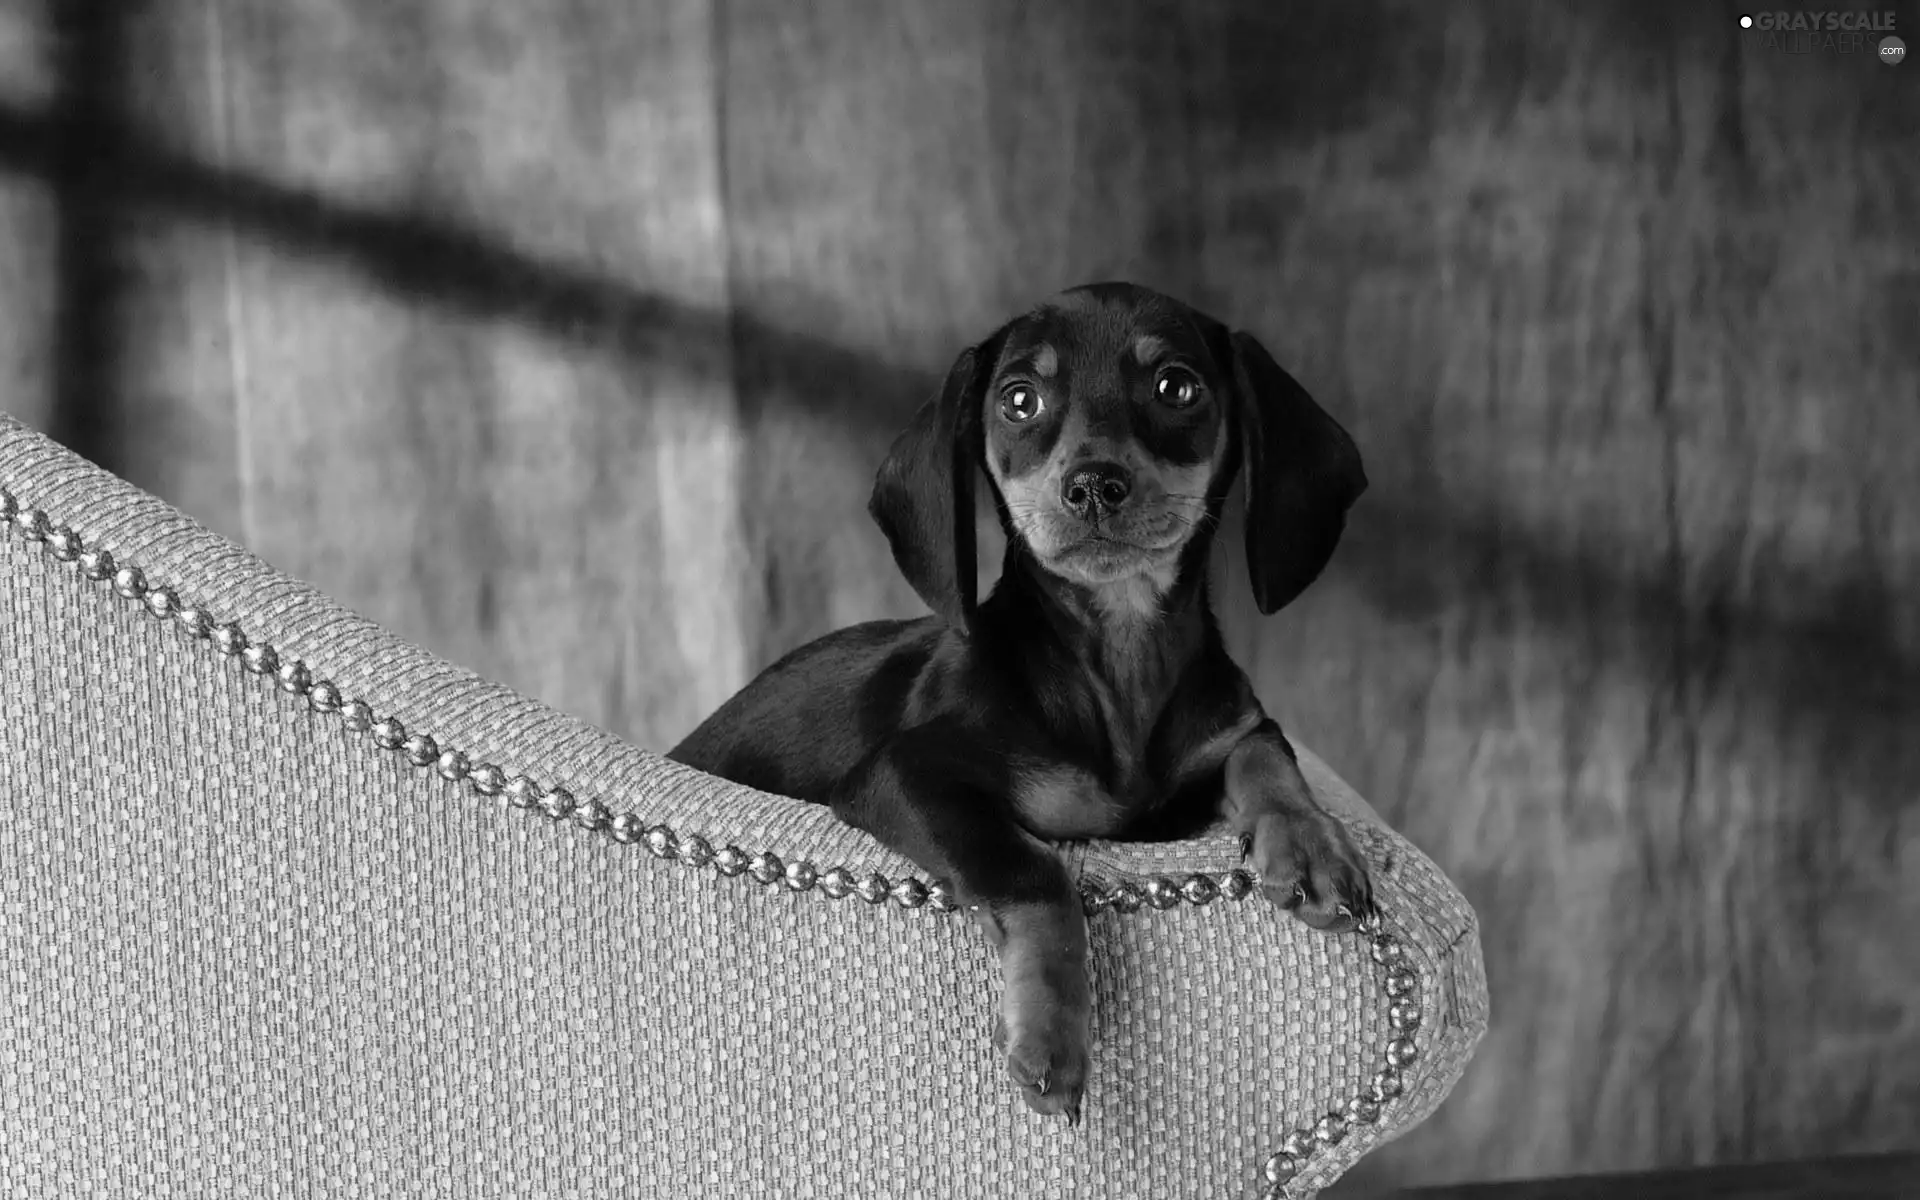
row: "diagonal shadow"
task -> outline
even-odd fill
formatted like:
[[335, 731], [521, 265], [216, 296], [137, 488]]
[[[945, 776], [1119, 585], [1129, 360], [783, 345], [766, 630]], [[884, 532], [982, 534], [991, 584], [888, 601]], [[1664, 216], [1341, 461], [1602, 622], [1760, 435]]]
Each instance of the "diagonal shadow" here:
[[[115, 94], [67, 94], [58, 118], [0, 103], [0, 168], [49, 179], [62, 203], [62, 281], [53, 436], [98, 462], [115, 450], [116, 301], [123, 282], [110, 236], [134, 213], [224, 225], [357, 271], [381, 286], [474, 318], [509, 320], [565, 341], [705, 374], [726, 371], [730, 360], [751, 359], [759, 377], [779, 382], [772, 400], [877, 439], [892, 435], [912, 406], [938, 384], [937, 372], [885, 359], [745, 313], [719, 312], [644, 290], [597, 272], [528, 255], [437, 215], [358, 206], [152, 150], [115, 127]], [[1676, 641], [1705, 648], [1705, 686], [1716, 687], [1715, 670], [1738, 657], [1741, 680], [1760, 684], [1780, 727], [1813, 731], [1832, 770], [1881, 793], [1920, 772], [1920, 750], [1908, 749], [1910, 728], [1920, 725], [1920, 662], [1904, 649], [1884, 580], [1864, 574], [1779, 579], [1783, 592], [1808, 598], [1797, 617], [1728, 602], [1683, 612], [1668, 582], [1630, 577], [1603, 556], [1573, 551], [1547, 535], [1518, 531], [1495, 515], [1434, 510], [1431, 499], [1383, 478], [1364, 499], [1333, 569], [1383, 612], [1417, 620], [1438, 600], [1431, 579], [1456, 577], [1462, 560], [1483, 566], [1472, 577], [1519, 589], [1536, 620], [1568, 637], [1614, 621], [1633, 631], [1618, 651], [1648, 681], [1671, 680]], [[70, 0], [63, 13], [76, 35], [62, 65], [82, 80], [125, 63], [124, 45], [112, 35], [114, 0]]]
[[1762, 597], [1731, 598], [1726, 581], [1711, 572], [1677, 598], [1672, 581], [1647, 573], [1636, 574], [1603, 551], [1575, 548], [1543, 531], [1522, 530], [1492, 511], [1476, 513], [1441, 507], [1390, 479], [1378, 479], [1358, 507], [1329, 573], [1356, 585], [1369, 603], [1391, 618], [1422, 624], [1453, 603], [1481, 604], [1496, 621], [1510, 613], [1522, 629], [1539, 629], [1564, 638], [1593, 639], [1654, 693], [1681, 688], [1675, 720], [1692, 720], [1690, 696], [1716, 719], [1746, 707], [1737, 724], [1749, 736], [1772, 732], [1809, 748], [1788, 761], [1816, 765], [1833, 797], [1856, 799], [1891, 811], [1913, 803], [1912, 783], [1920, 774], [1920, 663], [1902, 638], [1900, 602], [1890, 582], [1865, 563], [1828, 574], [1811, 567], [1775, 566], [1768, 594], [1797, 597], [1792, 609], [1769, 608]]
[[[113, 421], [102, 406], [114, 379], [115, 296], [123, 283], [111, 236], [127, 216], [147, 210], [172, 218], [226, 226], [267, 238], [291, 253], [321, 257], [391, 290], [473, 318], [507, 320], [565, 341], [708, 375], [724, 371], [729, 356], [743, 355], [776, 365], [783, 392], [802, 410], [822, 417], [855, 418], [889, 428], [938, 383], [937, 375], [747, 314], [721, 312], [641, 289], [601, 273], [519, 252], [493, 234], [461, 226], [438, 215], [359, 206], [161, 153], [126, 139], [115, 126], [110, 101], [86, 100], [82, 119], [53, 119], [0, 103], [0, 168], [45, 176], [54, 182], [62, 213], [61, 351], [57, 359], [59, 440], [98, 462], [112, 447]], [[94, 70], [114, 56], [96, 50], [73, 64], [78, 70]], [[84, 0], [96, 8], [117, 0]]]

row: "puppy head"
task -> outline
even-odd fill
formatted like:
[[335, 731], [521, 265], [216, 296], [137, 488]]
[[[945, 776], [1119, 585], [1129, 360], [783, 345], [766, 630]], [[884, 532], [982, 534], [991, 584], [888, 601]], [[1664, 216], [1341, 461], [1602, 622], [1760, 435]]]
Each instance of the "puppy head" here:
[[1097, 601], [1137, 609], [1156, 605], [1177, 578], [1183, 552], [1206, 541], [1242, 459], [1248, 474], [1246, 549], [1253, 592], [1262, 613], [1276, 612], [1319, 576], [1339, 539], [1347, 510], [1367, 486], [1359, 455], [1348, 435], [1253, 338], [1148, 289], [1117, 283], [1074, 288], [1020, 316], [959, 356], [936, 397], [924, 404], [880, 468], [869, 507], [906, 578], [931, 608], [951, 622], [964, 623], [976, 605], [972, 488], [976, 469], [985, 467], [1007, 529], [1045, 571], [1092, 592]]

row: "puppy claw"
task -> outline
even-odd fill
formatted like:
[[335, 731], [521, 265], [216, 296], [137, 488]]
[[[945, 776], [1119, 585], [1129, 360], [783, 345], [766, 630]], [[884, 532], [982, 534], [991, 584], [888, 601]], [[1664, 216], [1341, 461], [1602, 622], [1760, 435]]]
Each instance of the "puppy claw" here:
[[1006, 1070], [1028, 1108], [1045, 1117], [1060, 1113], [1076, 1116], [1081, 1104], [1090, 1061], [1084, 1031], [1075, 1027], [1079, 1021], [1055, 1019], [1031, 1027], [1017, 1021], [1005, 1037]]
[[1368, 867], [1342, 825], [1325, 812], [1290, 810], [1261, 814], [1252, 828], [1252, 864], [1259, 874], [1262, 890], [1269, 900], [1313, 929], [1336, 933], [1351, 930], [1375, 910]]

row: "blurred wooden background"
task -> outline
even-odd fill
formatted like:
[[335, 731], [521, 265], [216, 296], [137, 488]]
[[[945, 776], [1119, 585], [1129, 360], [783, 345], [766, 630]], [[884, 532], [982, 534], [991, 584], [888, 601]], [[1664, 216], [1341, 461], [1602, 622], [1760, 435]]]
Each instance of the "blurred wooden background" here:
[[1673, 3], [943, 3], [939, 0], [601, 0], [523, 6], [467, 0], [0, 0], [0, 404], [411, 638], [592, 720], [662, 749], [772, 657], [830, 626], [918, 610], [862, 509], [883, 446], [960, 346], [1035, 297], [1095, 277], [1132, 277], [1256, 330], [1360, 440], [1374, 483], [1329, 576], [1295, 607], [1261, 624], [1236, 592], [1225, 620], [1272, 708], [1458, 879], [1484, 918], [1495, 1028], [1452, 1102], [1353, 1176], [1370, 1186], [1915, 1148], [1920, 1137], [1920, 269], [1920, 66], [1743, 44], [1731, 6]]

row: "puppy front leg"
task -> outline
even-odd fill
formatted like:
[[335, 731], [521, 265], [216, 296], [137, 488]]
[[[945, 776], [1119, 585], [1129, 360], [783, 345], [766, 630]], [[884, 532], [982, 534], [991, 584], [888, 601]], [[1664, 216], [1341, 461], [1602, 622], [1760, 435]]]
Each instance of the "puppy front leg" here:
[[1263, 893], [1311, 927], [1336, 932], [1350, 928], [1374, 909], [1368, 867], [1344, 828], [1311, 794], [1293, 751], [1276, 722], [1265, 717], [1230, 751], [1225, 766], [1225, 790], [1232, 821], [1250, 845], [1249, 861], [1260, 875]]
[[[1006, 1055], [1007, 1069], [1029, 1107], [1045, 1116], [1065, 1112], [1069, 1125], [1078, 1125], [1088, 1069], [1091, 1009], [1087, 927], [1078, 896], [1060, 861], [1049, 852], [1050, 874], [1044, 897], [1026, 900], [982, 900], [974, 917], [999, 954], [1003, 986], [1000, 1014], [993, 1033], [993, 1044]], [[963, 899], [968, 888], [958, 885]]]
[[993, 1042], [1006, 1056], [1007, 1070], [1028, 1106], [1042, 1115], [1065, 1114], [1070, 1124], [1078, 1124], [1088, 1070], [1091, 1008], [1087, 927], [1079, 896], [1063, 861], [1050, 847], [1018, 826], [1009, 801], [1003, 756], [986, 753], [963, 731], [924, 726], [895, 735], [866, 759], [836, 791], [831, 806], [844, 821], [870, 833], [936, 877], [945, 877], [998, 953], [1004, 987]]

